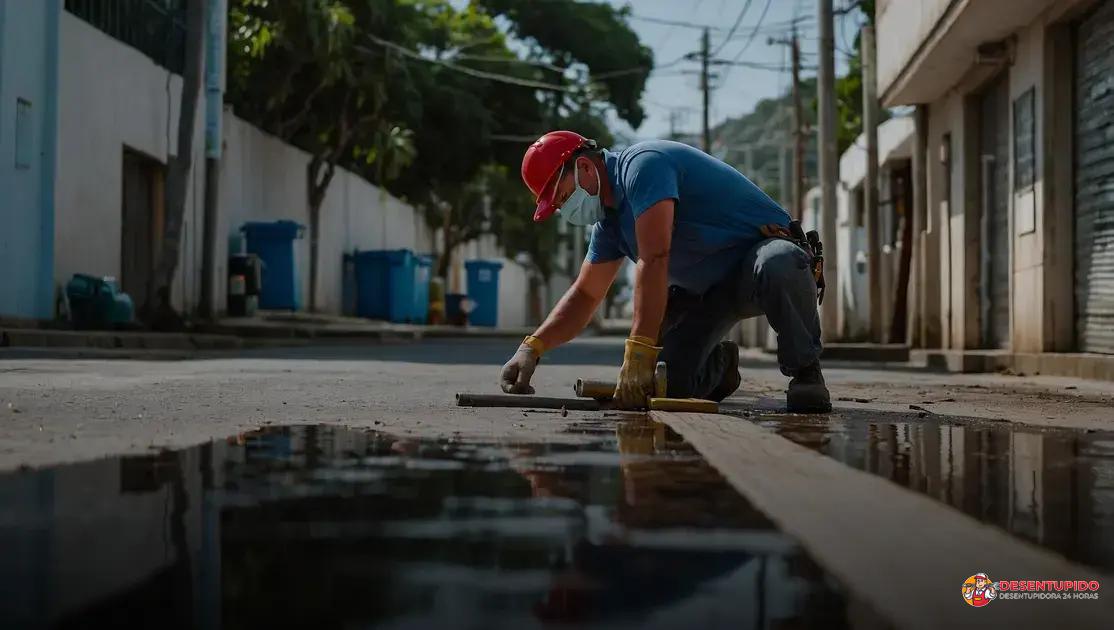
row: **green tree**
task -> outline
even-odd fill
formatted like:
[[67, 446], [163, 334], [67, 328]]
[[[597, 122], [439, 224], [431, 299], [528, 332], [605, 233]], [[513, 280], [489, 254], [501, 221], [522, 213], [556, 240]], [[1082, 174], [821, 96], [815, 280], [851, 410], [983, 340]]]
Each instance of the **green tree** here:
[[[516, 175], [527, 140], [555, 127], [574, 128], [608, 143], [604, 112], [611, 107], [634, 125], [644, 116], [638, 101], [653, 60], [624, 20], [624, 12], [602, 5], [569, 2], [533, 3], [520, 0], [473, 0], [459, 10], [446, 0], [232, 0], [230, 23], [229, 96], [241, 116], [311, 153], [308, 170], [311, 223], [311, 296], [315, 294], [318, 256], [316, 238], [321, 203], [337, 165], [352, 169], [414, 205], [440, 234], [438, 272], [444, 276], [455, 248], [487, 232], [496, 232], [510, 255], [529, 251], [540, 275], [550, 276], [554, 226], [536, 226], [530, 221], [533, 202]], [[511, 25], [507, 33], [495, 23], [500, 15]]]
[[[516, 173], [528, 141], [508, 142], [504, 138], [531, 138], [554, 128], [571, 128], [606, 143], [611, 139], [603, 118], [605, 102], [637, 125], [644, 115], [638, 102], [652, 59], [622, 18], [623, 14], [604, 5], [475, 0], [458, 12], [444, 2], [427, 0], [424, 4], [436, 18], [424, 44], [436, 61], [450, 63], [455, 67], [413, 59], [408, 73], [416, 88], [417, 98], [400, 118], [420, 132], [414, 138], [419, 158], [389, 188], [421, 209], [430, 227], [442, 233], [437, 274], [446, 275], [453, 252], [459, 245], [495, 229], [511, 257], [521, 251], [549, 258], [553, 254], [525, 242], [531, 239], [543, 244], [556, 236], [551, 228], [528, 223], [533, 200], [524, 194], [516, 207], [490, 199], [495, 171], [484, 169], [493, 164], [503, 167], [500, 173], [514, 172], [517, 186], [524, 191]], [[561, 34], [573, 31], [562, 11], [573, 14], [579, 24], [590, 23], [598, 37], [614, 34], [608, 46], [581, 33], [564, 40]], [[525, 82], [554, 86], [550, 90], [476, 77], [460, 71], [460, 67], [498, 74]], [[495, 24], [497, 14], [509, 20], [511, 37], [519, 37], [529, 52], [524, 60], [511, 50], [509, 38]], [[634, 71], [601, 81], [591, 80], [589, 64], [611, 70], [621, 65]], [[548, 277], [551, 272], [549, 263], [535, 258], [539, 272]], [[500, 221], [503, 212], [526, 216], [528, 221], [520, 225], [515, 216]], [[583, 72], [562, 69], [581, 63]], [[517, 226], [505, 234], [499, 231], [506, 225]], [[547, 18], [558, 30], [546, 30]]]
[[645, 85], [653, 66], [653, 52], [641, 43], [637, 35], [625, 20], [630, 8], [617, 9], [608, 4], [559, 0], [540, 2], [529, 0], [473, 0], [473, 4], [481, 5], [494, 15], [502, 15], [510, 21], [512, 34], [529, 46], [531, 59], [548, 61], [561, 69], [581, 63], [585, 70], [576, 77], [577, 89], [564, 95], [555, 93], [550, 101], [555, 111], [567, 106], [570, 102], [579, 103], [595, 100], [610, 102], [620, 117], [636, 128], [642, 123], [644, 116], [641, 100]]
[[395, 33], [395, 26], [416, 19], [412, 5], [385, 0], [301, 0], [293, 3], [270, 0], [232, 0], [229, 16], [229, 98], [240, 115], [311, 154], [306, 170], [310, 224], [310, 269], [309, 310], [316, 310], [321, 206], [338, 165], [347, 166], [360, 161], [380, 180], [398, 173], [414, 154], [409, 131], [386, 116], [386, 105], [396, 93], [406, 95], [405, 67], [388, 55], [371, 56], [360, 53], [366, 33]]

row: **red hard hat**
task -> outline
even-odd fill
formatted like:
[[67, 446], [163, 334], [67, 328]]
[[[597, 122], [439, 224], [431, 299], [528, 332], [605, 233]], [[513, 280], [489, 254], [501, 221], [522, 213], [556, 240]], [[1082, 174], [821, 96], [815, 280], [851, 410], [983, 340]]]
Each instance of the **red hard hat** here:
[[572, 131], [554, 131], [544, 135], [528, 148], [524, 156], [521, 167], [521, 175], [524, 182], [534, 195], [537, 206], [533, 221], [543, 221], [552, 215], [555, 211], [554, 197], [558, 174], [562, 165], [577, 151], [584, 148], [592, 149], [596, 148], [596, 142]]

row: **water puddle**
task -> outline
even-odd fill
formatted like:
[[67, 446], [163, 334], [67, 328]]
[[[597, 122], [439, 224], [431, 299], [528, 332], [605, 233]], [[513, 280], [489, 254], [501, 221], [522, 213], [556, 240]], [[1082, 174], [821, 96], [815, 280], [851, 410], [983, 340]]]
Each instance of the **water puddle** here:
[[863, 413], [825, 417], [782, 415], [753, 415], [749, 419], [793, 441], [853, 467], [878, 475], [954, 507], [969, 515], [1062, 554], [1075, 561], [1106, 570], [1114, 570], [1114, 433], [1045, 429], [1007, 423], [934, 417], [905, 421], [874, 420]]
[[575, 622], [578, 626], [740, 628], [847, 626], [847, 604], [835, 582], [734, 490], [691, 447], [662, 425], [626, 423], [580, 426], [589, 442], [575, 445], [404, 440], [377, 433], [324, 426], [277, 428], [179, 451], [95, 461], [0, 476], [0, 584], [0, 616], [8, 627], [217, 627], [268, 626], [430, 628], [523, 628]]

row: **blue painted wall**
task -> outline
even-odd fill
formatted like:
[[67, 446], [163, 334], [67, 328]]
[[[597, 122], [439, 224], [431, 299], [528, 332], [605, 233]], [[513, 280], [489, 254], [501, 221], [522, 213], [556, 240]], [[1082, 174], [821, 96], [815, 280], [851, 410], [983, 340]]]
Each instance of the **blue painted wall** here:
[[62, 0], [29, 1], [19, 0], [0, 0], [0, 316], [50, 318], [53, 314], [54, 175], [56, 163], [58, 44], [58, 29]]

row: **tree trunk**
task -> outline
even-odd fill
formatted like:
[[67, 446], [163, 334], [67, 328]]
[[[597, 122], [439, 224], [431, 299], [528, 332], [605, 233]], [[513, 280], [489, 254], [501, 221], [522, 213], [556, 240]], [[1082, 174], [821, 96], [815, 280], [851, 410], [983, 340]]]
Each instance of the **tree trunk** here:
[[181, 319], [170, 304], [171, 286], [179, 261], [187, 181], [191, 170], [194, 128], [201, 81], [202, 54], [207, 0], [193, 0], [187, 3], [185, 63], [183, 73], [183, 86], [180, 100], [176, 154], [168, 162], [165, 196], [165, 209], [166, 215], [159, 258], [151, 277], [146, 303], [142, 310], [150, 325], [155, 329], [181, 328]]
[[319, 255], [320, 211], [329, 185], [335, 173], [335, 165], [331, 162], [314, 156], [307, 168], [308, 187], [309, 197], [308, 201], [310, 218], [309, 288], [308, 307], [309, 312], [317, 312], [317, 306]]
[[[442, 231], [442, 252], [439, 258], [437, 276], [445, 278], [447, 287], [452, 287], [448, 274], [451, 268], [451, 264], [452, 252], [455, 247], [452, 232], [452, 206], [451, 204], [445, 209], [445, 214]], [[459, 286], [454, 289], [459, 291]]]

